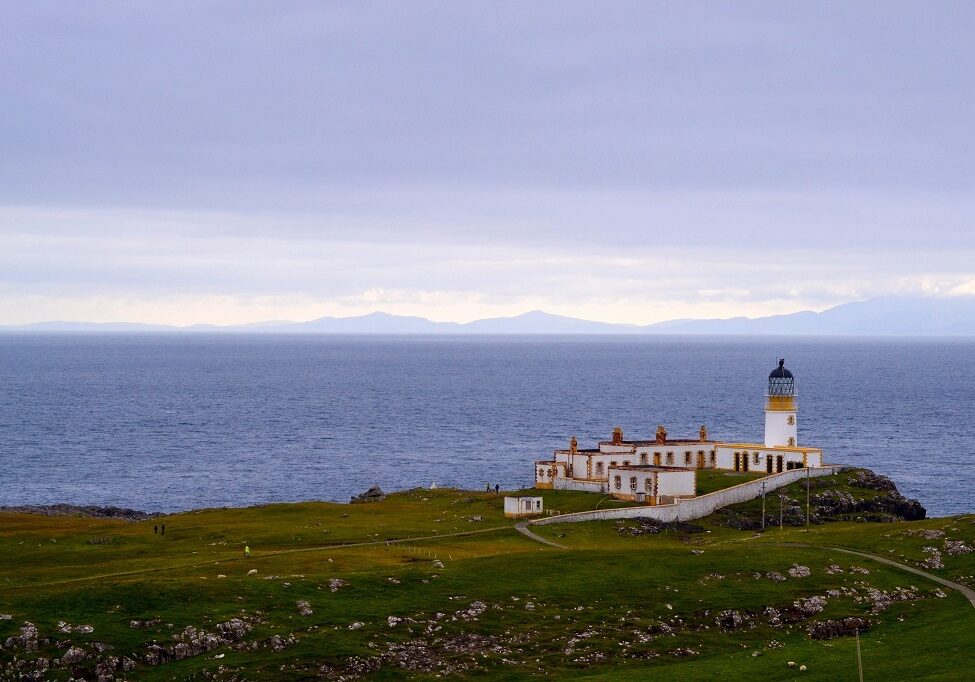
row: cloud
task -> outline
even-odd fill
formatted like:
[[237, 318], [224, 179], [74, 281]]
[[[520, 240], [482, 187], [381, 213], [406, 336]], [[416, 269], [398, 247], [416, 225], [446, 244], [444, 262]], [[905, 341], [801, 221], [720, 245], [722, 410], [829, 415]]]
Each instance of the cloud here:
[[5, 12], [6, 39], [0, 43], [0, 102], [5, 113], [0, 148], [0, 323], [79, 315], [184, 322], [314, 316], [379, 307], [455, 320], [540, 308], [601, 319], [642, 322], [675, 317], [783, 312], [885, 293], [963, 289], [972, 276], [975, 164], [970, 141], [975, 50], [967, 31], [974, 10], [964, 3], [934, 12], [910, 3], [807, 5], [777, 3], [723, 6], [628, 1], [598, 8], [588, 3], [292, 3], [236, 8], [216, 1], [128, 7], [98, 3], [67, 7], [22, 3]]

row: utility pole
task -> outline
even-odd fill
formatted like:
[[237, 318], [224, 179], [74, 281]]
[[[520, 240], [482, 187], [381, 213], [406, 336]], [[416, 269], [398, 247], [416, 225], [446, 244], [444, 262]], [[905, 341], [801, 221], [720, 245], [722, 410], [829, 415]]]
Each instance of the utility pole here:
[[784, 496], [781, 492], [779, 496], [780, 502], [780, 516], [779, 520], [780, 530], [781, 532], [783, 529], [783, 514]]
[[763, 479], [762, 486], [762, 512], [761, 527], [763, 532], [765, 530], [766, 522], [766, 500], [765, 496], [766, 490], [766, 484]]
[[806, 531], [808, 534], [810, 523], [810, 470], [808, 466], [806, 466], [807, 476], [807, 487], [806, 514]]

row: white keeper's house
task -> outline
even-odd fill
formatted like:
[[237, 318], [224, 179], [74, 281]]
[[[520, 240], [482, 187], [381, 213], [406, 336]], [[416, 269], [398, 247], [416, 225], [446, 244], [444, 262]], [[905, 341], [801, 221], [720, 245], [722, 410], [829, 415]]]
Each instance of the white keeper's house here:
[[697, 439], [669, 439], [665, 428], [658, 425], [654, 440], [625, 440], [622, 427], [615, 427], [611, 441], [600, 441], [596, 449], [580, 449], [574, 436], [570, 441], [568, 449], [554, 451], [554, 459], [535, 462], [535, 488], [579, 490], [611, 494], [618, 498], [653, 504], [670, 503], [679, 498], [694, 497], [696, 489], [696, 470], [713, 469], [734, 471], [776, 473], [797, 468], [823, 466], [823, 454], [820, 448], [798, 444], [795, 380], [781, 359], [769, 376], [765, 407], [765, 443], [722, 442], [709, 439], [706, 427], [701, 426]]

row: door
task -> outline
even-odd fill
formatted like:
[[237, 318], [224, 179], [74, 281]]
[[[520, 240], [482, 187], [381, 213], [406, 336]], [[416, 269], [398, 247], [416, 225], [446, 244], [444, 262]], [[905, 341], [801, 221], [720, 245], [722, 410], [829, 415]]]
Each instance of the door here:
[[777, 455], [776, 458], [776, 469], [779, 474], [783, 471], [783, 456], [781, 455]]
[[766, 461], [767, 469], [767, 473], [770, 473], [769, 474], [773, 473], [773, 456], [771, 455], [767, 455], [767, 463]]
[[735, 460], [734, 465], [734, 470], [737, 472], [741, 470], [741, 453], [735, 453], [734, 456]]

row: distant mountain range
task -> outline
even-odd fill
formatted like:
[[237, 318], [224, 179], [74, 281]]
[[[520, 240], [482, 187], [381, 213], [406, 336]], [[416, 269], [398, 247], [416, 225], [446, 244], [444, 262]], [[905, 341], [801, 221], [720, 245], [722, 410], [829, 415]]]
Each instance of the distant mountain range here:
[[822, 312], [807, 311], [759, 318], [681, 319], [646, 325], [603, 323], [533, 311], [516, 316], [484, 319], [466, 323], [436, 322], [420, 317], [400, 316], [379, 312], [353, 317], [324, 317], [306, 322], [275, 321], [233, 326], [195, 325], [184, 327], [131, 323], [48, 322], [16, 326], [0, 326], [0, 331], [61, 332], [163, 332], [196, 333], [385, 334], [635, 334], [726, 335], [873, 335], [896, 336], [975, 336], [975, 296], [954, 297], [882, 298], [839, 305]]

